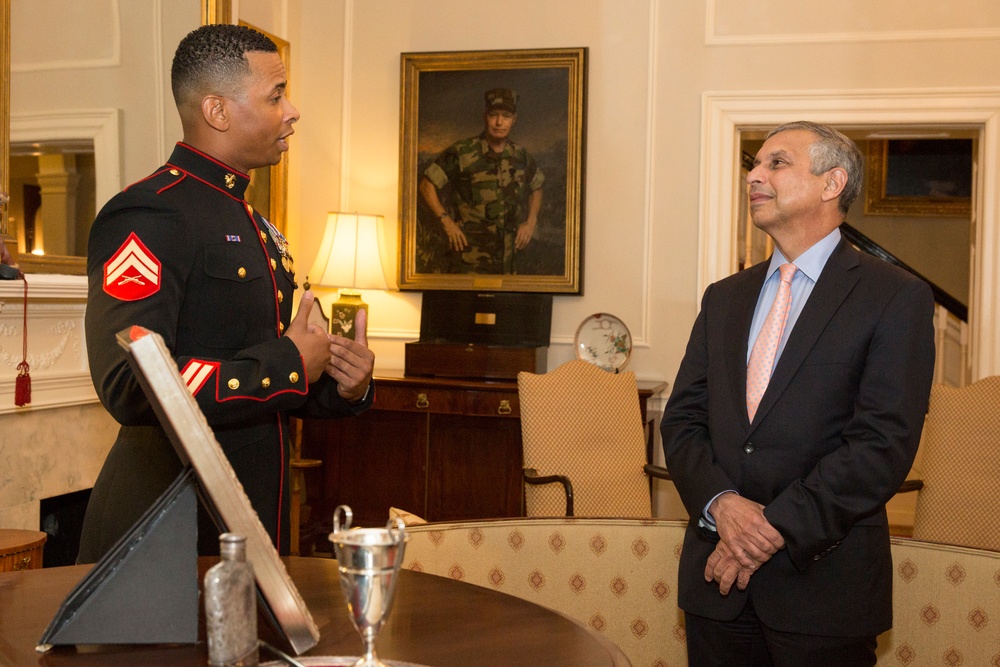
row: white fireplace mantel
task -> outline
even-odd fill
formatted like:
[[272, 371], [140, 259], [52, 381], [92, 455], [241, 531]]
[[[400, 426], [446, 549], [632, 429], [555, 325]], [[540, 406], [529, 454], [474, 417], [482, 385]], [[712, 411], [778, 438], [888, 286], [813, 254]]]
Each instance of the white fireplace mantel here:
[[85, 404], [96, 402], [97, 398], [90, 379], [84, 332], [84, 318], [87, 296], [87, 277], [50, 274], [28, 274], [28, 360], [31, 379], [31, 403], [22, 407], [14, 406], [14, 390], [18, 364], [22, 361], [24, 318], [24, 281], [0, 281], [0, 414], [28, 412], [34, 410]]

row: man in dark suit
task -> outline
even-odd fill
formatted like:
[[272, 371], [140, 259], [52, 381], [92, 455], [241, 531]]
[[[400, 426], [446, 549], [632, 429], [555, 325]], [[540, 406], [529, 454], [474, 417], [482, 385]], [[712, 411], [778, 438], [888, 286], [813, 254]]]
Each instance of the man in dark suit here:
[[752, 222], [775, 240], [772, 259], [713, 284], [706, 291], [661, 424], [666, 461], [690, 517], [680, 562], [679, 603], [685, 612], [690, 665], [874, 666], [876, 636], [891, 627], [892, 566], [885, 504], [906, 477], [916, 453], [931, 384], [934, 358], [932, 293], [926, 283], [881, 260], [860, 253], [841, 238], [839, 226], [862, 187], [863, 160], [854, 142], [830, 127], [800, 121], [775, 128], [768, 135], [747, 178]]

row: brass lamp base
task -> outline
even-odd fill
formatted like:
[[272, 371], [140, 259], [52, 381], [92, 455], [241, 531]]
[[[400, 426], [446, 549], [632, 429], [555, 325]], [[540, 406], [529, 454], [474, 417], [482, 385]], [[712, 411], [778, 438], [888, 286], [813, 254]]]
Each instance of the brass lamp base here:
[[331, 329], [330, 333], [354, 340], [356, 331], [355, 320], [358, 310], [365, 310], [367, 315], [369, 306], [362, 300], [360, 292], [353, 290], [340, 290], [338, 301], [333, 302], [331, 309]]

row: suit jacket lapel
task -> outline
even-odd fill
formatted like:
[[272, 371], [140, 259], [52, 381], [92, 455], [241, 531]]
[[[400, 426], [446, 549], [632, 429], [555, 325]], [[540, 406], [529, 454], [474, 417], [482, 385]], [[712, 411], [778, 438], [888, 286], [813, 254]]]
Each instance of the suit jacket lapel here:
[[735, 287], [726, 323], [726, 365], [732, 386], [731, 394], [736, 404], [736, 412], [743, 415], [743, 428], [749, 427], [746, 405], [746, 384], [748, 339], [756, 304], [770, 263], [768, 259], [751, 267], [741, 274], [743, 278]]
[[754, 424], [759, 423], [785, 390], [822, 333], [858, 281], [859, 275], [851, 270], [859, 265], [858, 252], [843, 237], [830, 257], [798, 318], [780, 357], [754, 416]]
[[851, 270], [860, 265], [857, 252], [843, 237], [830, 257], [805, 306], [798, 318], [778, 361], [755, 415], [754, 424], [759, 423], [786, 388], [821, 334], [826, 328], [833, 316], [850, 293], [859, 278], [859, 274]]

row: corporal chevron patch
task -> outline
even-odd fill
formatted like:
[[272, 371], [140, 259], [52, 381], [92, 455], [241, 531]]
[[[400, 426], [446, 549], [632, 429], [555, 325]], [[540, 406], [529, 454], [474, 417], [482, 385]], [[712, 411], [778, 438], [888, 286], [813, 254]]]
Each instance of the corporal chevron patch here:
[[201, 389], [214, 372], [219, 368], [220, 363], [191, 359], [180, 373], [188, 389], [194, 397]]
[[143, 243], [133, 231], [122, 245], [104, 266], [104, 291], [111, 296], [120, 300], [129, 301], [141, 300], [154, 294], [160, 289], [161, 263]]

